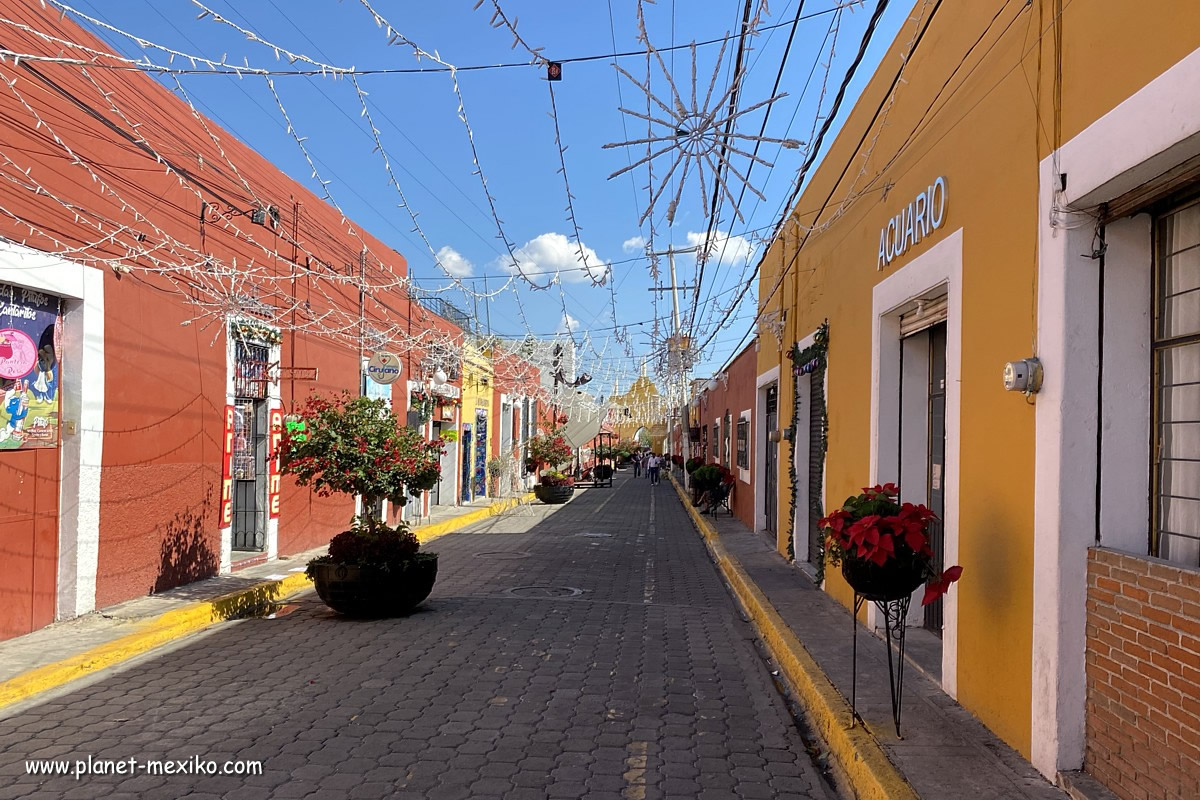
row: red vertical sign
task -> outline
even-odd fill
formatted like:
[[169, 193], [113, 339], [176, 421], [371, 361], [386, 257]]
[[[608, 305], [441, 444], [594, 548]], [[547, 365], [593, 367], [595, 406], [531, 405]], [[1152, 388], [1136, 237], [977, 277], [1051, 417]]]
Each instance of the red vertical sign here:
[[233, 406], [225, 406], [222, 467], [221, 506], [220, 518], [222, 527], [229, 527], [232, 523], [233, 504], [232, 487], [232, 459], [233, 455], [235, 410]]
[[269, 517], [273, 519], [280, 517], [280, 493], [281, 479], [279, 461], [279, 450], [282, 444], [283, 424], [283, 413], [281, 409], [272, 409], [269, 413], [269, 448], [268, 457], [269, 465], [268, 504]]

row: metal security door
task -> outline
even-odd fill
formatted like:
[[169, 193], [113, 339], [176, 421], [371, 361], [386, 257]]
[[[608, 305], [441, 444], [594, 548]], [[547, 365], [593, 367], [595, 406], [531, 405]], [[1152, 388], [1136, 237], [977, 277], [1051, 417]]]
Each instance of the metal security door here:
[[[930, 546], [933, 551], [933, 567], [940, 573], [944, 568], [944, 526], [942, 520], [945, 508], [945, 460], [946, 438], [945, 412], [946, 408], [946, 324], [941, 322], [930, 329], [928, 412], [928, 506], [939, 518], [931, 522], [929, 529]], [[940, 635], [943, 624], [943, 602], [940, 598], [925, 607], [924, 627]]]
[[825, 422], [824, 366], [810, 374], [810, 400], [808, 406], [809, 417], [808, 488], [808, 506], [807, 513], [809, 562], [818, 565], [824, 557], [824, 535], [819, 522], [823, 515], [821, 502], [823, 486]]
[[265, 549], [266, 539], [260, 498], [265, 488], [266, 441], [265, 408], [266, 404], [263, 400], [239, 399], [235, 401], [233, 461], [232, 459], [233, 497], [232, 550], [261, 551]]
[[771, 534], [776, 534], [778, 497], [777, 486], [777, 448], [771, 440], [771, 435], [778, 425], [777, 398], [777, 385], [767, 389], [766, 404], [766, 420], [763, 443], [765, 459], [764, 504], [766, 520], [766, 530]]

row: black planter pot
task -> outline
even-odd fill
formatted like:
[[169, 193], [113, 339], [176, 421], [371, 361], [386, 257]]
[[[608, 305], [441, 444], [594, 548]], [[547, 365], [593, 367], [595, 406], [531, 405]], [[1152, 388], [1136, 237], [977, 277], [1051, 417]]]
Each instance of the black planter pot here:
[[423, 553], [414, 557], [402, 571], [387, 572], [365, 567], [326, 563], [313, 565], [313, 579], [317, 593], [326, 605], [344, 615], [357, 618], [379, 618], [405, 615], [428, 597], [436, 580], [438, 564], [437, 554]]
[[560, 504], [565, 503], [572, 497], [574, 489], [573, 485], [553, 486], [546, 486], [539, 484], [534, 487], [534, 493], [538, 500], [546, 504]]
[[599, 480], [607, 480], [613, 476], [613, 466], [606, 464], [595, 466], [594, 473], [595, 478]]
[[844, 558], [841, 565], [842, 573], [848, 584], [859, 594], [870, 601], [886, 601], [895, 600], [908, 596], [924, 581], [924, 565], [891, 561], [882, 566], [864, 560]]

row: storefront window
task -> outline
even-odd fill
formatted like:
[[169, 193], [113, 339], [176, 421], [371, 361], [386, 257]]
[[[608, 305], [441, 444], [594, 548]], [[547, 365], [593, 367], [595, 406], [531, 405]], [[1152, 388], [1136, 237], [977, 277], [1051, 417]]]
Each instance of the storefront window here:
[[1155, 221], [1155, 318], [1153, 348], [1155, 387], [1154, 507], [1155, 517], [1150, 546], [1151, 555], [1195, 566], [1200, 564], [1200, 198], [1161, 214]]

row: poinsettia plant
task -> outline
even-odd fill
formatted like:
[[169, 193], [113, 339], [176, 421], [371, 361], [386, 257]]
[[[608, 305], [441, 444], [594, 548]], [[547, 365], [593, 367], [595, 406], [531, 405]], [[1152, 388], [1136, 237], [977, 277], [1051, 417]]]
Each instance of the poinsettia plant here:
[[859, 495], [848, 498], [840, 509], [834, 510], [818, 522], [826, 535], [826, 552], [831, 563], [836, 566], [844, 560], [869, 562], [880, 567], [891, 564], [918, 571], [924, 576], [926, 589], [921, 605], [927, 605], [945, 594], [962, 573], [962, 566], [952, 566], [939, 573], [934, 565], [928, 530], [930, 522], [938, 517], [924, 505], [898, 502], [899, 490], [893, 483], [864, 488]]
[[540, 476], [540, 485], [548, 487], [569, 486], [573, 486], [574, 480], [570, 475], [554, 470], [543, 470]]
[[281, 473], [294, 475], [299, 485], [311, 485], [320, 496], [342, 493], [363, 497], [365, 508], [374, 508], [379, 499], [385, 498], [398, 505], [405, 505], [408, 495], [419, 496], [421, 491], [431, 488], [440, 477], [441, 439], [426, 442], [419, 432], [403, 425], [384, 401], [362, 397], [351, 397], [347, 391], [332, 397], [312, 396], [298, 414], [302, 426], [289, 426], [284, 432], [278, 454]]

